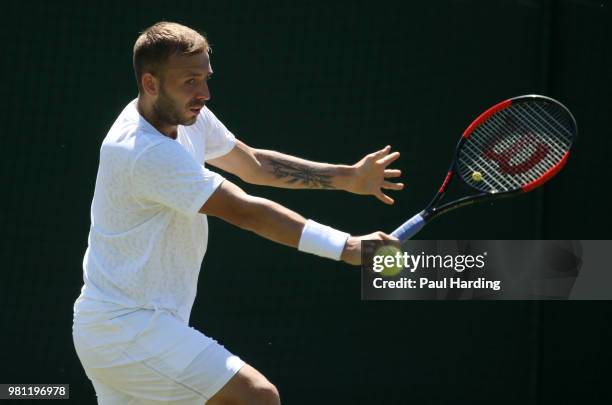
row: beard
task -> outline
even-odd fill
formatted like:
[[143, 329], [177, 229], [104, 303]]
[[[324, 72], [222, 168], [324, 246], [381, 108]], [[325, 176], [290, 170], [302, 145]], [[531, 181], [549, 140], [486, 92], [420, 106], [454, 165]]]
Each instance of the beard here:
[[197, 116], [193, 117], [186, 117], [179, 103], [172, 99], [164, 90], [162, 85], [160, 88], [159, 96], [153, 105], [153, 109], [159, 121], [166, 125], [179, 125], [188, 126], [192, 125], [196, 122]]

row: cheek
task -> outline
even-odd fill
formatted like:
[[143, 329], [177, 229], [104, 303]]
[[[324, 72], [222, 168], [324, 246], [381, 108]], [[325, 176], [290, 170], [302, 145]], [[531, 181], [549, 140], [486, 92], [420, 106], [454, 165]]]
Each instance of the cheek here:
[[189, 92], [185, 84], [166, 83], [163, 90], [167, 99], [171, 100], [173, 103], [180, 104], [188, 96]]
[[188, 94], [185, 94], [184, 90], [180, 89], [175, 89], [171, 93], [167, 95], [168, 101], [170, 101], [174, 108], [178, 110], [183, 108], [187, 103], [189, 99], [189, 98]]
[[177, 90], [175, 99], [179, 104], [183, 105], [187, 105], [194, 99], [194, 95], [195, 93], [191, 87], [192, 86], [182, 86], [181, 88]]

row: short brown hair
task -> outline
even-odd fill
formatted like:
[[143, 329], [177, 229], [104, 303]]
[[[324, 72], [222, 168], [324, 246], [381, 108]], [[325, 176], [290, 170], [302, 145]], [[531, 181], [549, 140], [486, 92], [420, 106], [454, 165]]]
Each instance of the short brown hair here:
[[209, 44], [205, 36], [194, 30], [178, 23], [161, 21], [155, 24], [143, 31], [136, 41], [133, 50], [133, 65], [139, 91], [142, 92], [142, 88], [141, 79], [143, 74], [147, 72], [157, 75], [161, 74], [161, 67], [171, 55], [176, 54], [188, 55], [188, 56], [210, 51]]

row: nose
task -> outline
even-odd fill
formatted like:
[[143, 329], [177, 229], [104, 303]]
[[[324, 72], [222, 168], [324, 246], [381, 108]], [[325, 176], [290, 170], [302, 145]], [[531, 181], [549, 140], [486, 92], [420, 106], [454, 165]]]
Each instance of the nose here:
[[210, 100], [211, 97], [210, 92], [207, 81], [203, 81], [201, 86], [198, 86], [196, 97], [198, 100], [202, 100], [206, 101]]

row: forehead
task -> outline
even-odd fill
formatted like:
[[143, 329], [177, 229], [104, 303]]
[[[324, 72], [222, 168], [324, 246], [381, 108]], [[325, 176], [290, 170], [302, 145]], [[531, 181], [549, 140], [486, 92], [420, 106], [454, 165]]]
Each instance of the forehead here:
[[210, 59], [208, 53], [204, 52], [197, 54], [188, 56], [184, 55], [174, 54], [169, 57], [165, 65], [166, 74], [177, 75], [182, 75], [188, 72], [196, 72], [205, 75], [212, 72], [210, 64]]

